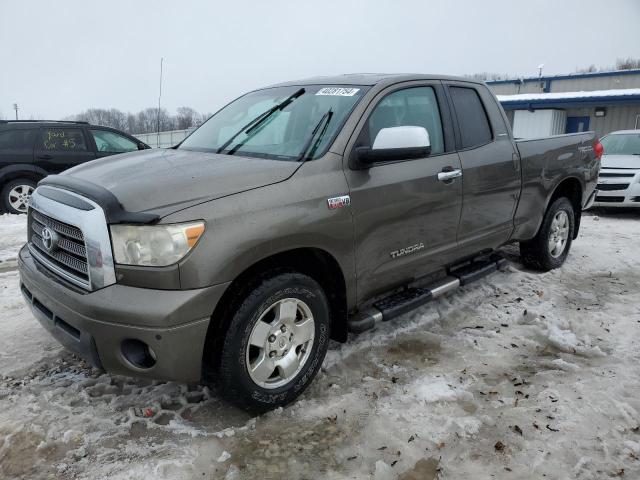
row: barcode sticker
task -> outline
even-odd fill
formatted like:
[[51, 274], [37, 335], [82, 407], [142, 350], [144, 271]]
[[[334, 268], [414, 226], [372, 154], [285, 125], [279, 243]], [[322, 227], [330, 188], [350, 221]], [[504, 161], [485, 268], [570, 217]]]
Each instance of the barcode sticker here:
[[357, 88], [331, 87], [326, 87], [319, 90], [315, 95], [336, 96], [353, 96], [361, 89]]

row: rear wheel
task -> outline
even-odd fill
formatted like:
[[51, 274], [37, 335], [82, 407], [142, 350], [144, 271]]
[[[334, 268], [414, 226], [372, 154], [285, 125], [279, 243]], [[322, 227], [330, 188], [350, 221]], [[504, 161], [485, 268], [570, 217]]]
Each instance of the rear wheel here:
[[329, 306], [322, 288], [312, 278], [296, 273], [283, 273], [261, 282], [248, 293], [234, 312], [222, 346], [218, 375], [222, 395], [234, 404], [251, 411], [264, 411], [287, 404], [299, 396], [312, 381], [320, 367], [327, 351], [330, 325]]
[[560, 267], [564, 262], [570, 250], [575, 227], [575, 218], [572, 204], [567, 198], [563, 197], [555, 200], [548, 209], [536, 237], [529, 241], [520, 243], [520, 250], [522, 261], [526, 266], [540, 270], [546, 271]]
[[24, 178], [20, 178], [8, 181], [2, 190], [2, 202], [3, 210], [8, 213], [18, 214], [27, 212], [28, 201], [33, 191], [36, 187], [36, 182], [30, 179]]

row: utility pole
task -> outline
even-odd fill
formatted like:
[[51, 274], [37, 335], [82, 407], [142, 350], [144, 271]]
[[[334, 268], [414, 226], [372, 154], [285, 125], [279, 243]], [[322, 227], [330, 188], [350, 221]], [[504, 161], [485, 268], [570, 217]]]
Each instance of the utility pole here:
[[18, 112], [19, 108], [17, 103], [15, 103], [13, 104], [13, 108], [15, 111], [15, 119], [18, 120]]
[[157, 121], [157, 148], [159, 148], [160, 118], [161, 99], [162, 89], [162, 85], [163, 63], [163, 59], [161, 56], [160, 69], [159, 94], [158, 100]]
[[538, 78], [539, 80], [539, 84], [541, 92], [545, 91], [544, 90], [544, 87], [542, 79], [542, 73], [544, 66], [544, 64], [540, 64], [538, 67], [539, 74]]

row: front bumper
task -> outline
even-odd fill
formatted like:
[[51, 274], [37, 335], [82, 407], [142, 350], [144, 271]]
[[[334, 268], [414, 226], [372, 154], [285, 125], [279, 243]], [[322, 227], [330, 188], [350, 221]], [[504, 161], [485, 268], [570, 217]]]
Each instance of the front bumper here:
[[[212, 313], [228, 284], [222, 284], [195, 290], [156, 290], [115, 284], [92, 292], [85, 292], [71, 287], [36, 262], [26, 246], [20, 251], [18, 264], [20, 273], [22, 293], [36, 318], [60, 343], [94, 365], [114, 374], [189, 382], [200, 381], [205, 340]], [[123, 340], [140, 340], [153, 349], [157, 361], [151, 368], [139, 368], [126, 359], [122, 351]]]
[[633, 207], [640, 208], [640, 172], [636, 173], [634, 170], [614, 169], [602, 169], [598, 184], [598, 193], [595, 200], [594, 207], [622, 207], [626, 208]]

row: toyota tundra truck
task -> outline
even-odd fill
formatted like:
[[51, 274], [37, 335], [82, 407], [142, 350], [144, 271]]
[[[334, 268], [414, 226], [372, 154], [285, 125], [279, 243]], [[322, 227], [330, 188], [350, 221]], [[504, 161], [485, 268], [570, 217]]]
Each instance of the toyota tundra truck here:
[[509, 243], [519, 243], [523, 264], [544, 271], [562, 266], [578, 233], [582, 211], [594, 201], [602, 148], [592, 132], [529, 140], [515, 140], [500, 104], [484, 83], [449, 76], [357, 74], [290, 82], [252, 91], [226, 105], [181, 143], [170, 149], [136, 151], [90, 162], [41, 180], [31, 197], [28, 212], [28, 241], [19, 254], [21, 290], [35, 317], [59, 342], [97, 367], [113, 374], [213, 384], [223, 397], [250, 411], [264, 411], [293, 401], [310, 384], [322, 364], [330, 339], [346, 342], [349, 332], [363, 332], [502, 267], [504, 260], [495, 249]]

